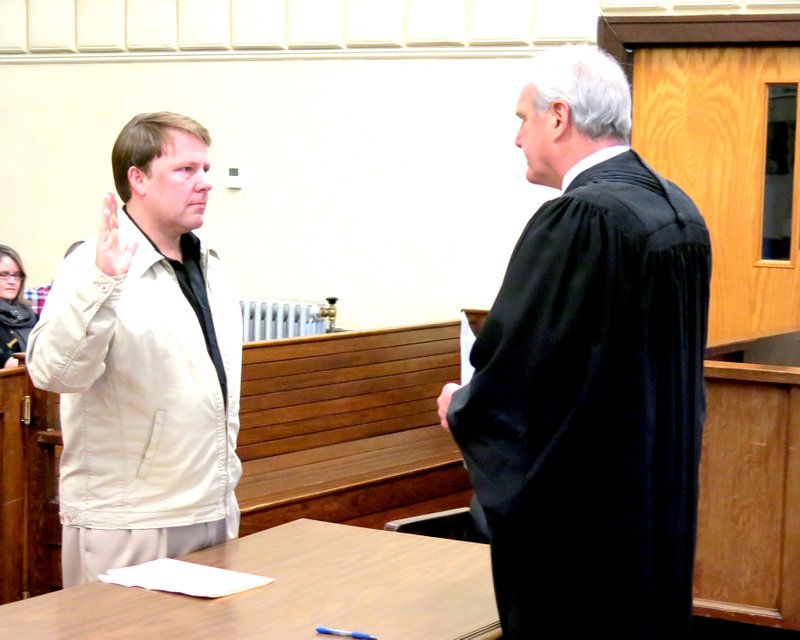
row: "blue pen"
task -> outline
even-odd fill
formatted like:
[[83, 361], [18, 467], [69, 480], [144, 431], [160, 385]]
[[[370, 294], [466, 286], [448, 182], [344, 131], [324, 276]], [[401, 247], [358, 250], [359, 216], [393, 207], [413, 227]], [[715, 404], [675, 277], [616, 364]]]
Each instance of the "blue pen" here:
[[334, 635], [353, 638], [361, 640], [378, 640], [378, 637], [370, 634], [356, 631], [348, 631], [324, 627], [317, 627], [316, 632], [320, 634]]

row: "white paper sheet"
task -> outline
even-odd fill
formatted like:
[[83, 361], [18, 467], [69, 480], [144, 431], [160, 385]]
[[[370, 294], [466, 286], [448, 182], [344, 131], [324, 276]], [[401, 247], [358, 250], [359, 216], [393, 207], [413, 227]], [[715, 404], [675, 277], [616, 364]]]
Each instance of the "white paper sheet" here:
[[215, 598], [240, 592], [271, 583], [276, 579], [256, 575], [222, 569], [168, 558], [163, 558], [138, 565], [122, 568], [108, 570], [107, 574], [98, 576], [101, 581], [129, 587], [140, 587], [148, 589], [175, 592], [201, 597]]
[[460, 339], [461, 369], [461, 385], [467, 384], [471, 379], [474, 369], [470, 364], [469, 357], [471, 350], [476, 338], [470, 326], [466, 313], [462, 312]]

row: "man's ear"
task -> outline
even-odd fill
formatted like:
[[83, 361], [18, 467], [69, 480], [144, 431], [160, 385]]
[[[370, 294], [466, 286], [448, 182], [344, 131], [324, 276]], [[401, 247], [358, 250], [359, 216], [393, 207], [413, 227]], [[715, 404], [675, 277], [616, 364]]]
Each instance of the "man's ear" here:
[[146, 173], [137, 167], [131, 166], [128, 170], [127, 175], [132, 192], [136, 192], [140, 196], [144, 196], [146, 191]]
[[571, 121], [571, 115], [569, 106], [562, 101], [556, 100], [550, 105], [554, 116], [554, 129], [559, 136], [566, 131]]

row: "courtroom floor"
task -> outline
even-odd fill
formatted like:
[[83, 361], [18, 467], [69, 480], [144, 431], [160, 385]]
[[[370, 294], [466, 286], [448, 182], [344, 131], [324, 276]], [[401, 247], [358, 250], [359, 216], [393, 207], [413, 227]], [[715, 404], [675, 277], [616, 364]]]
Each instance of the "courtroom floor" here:
[[758, 625], [752, 625], [696, 616], [693, 620], [693, 627], [692, 640], [800, 640], [800, 631], [795, 631], [771, 628]]

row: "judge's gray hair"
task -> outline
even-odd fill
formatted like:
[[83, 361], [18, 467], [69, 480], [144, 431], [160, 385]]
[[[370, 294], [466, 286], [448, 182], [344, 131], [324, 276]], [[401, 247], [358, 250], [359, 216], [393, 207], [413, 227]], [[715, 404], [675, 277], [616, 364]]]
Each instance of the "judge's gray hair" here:
[[573, 122], [580, 133], [591, 139], [611, 138], [624, 143], [629, 143], [631, 126], [631, 100], [630, 87], [622, 68], [611, 56], [591, 45], [563, 45], [534, 55], [532, 72], [528, 77], [535, 89], [534, 108], [536, 112], [545, 112], [554, 101], [559, 100], [568, 104]]

